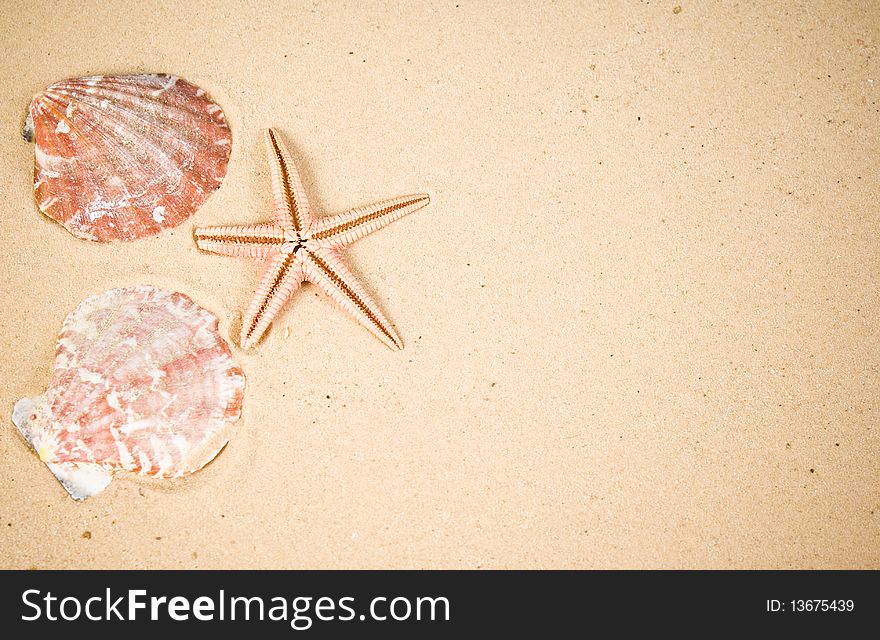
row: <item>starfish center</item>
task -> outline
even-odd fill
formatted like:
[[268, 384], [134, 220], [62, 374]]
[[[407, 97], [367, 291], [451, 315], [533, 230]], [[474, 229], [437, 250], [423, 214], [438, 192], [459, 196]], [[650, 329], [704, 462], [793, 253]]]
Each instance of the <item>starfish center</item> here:
[[306, 248], [306, 244], [309, 238], [303, 236], [298, 233], [288, 233], [286, 232], [284, 236], [284, 245], [287, 249], [291, 249], [294, 254], [301, 250]]
[[305, 240], [301, 239], [287, 240], [285, 244], [288, 248], [292, 248], [292, 253], [295, 254], [299, 251], [306, 248]]

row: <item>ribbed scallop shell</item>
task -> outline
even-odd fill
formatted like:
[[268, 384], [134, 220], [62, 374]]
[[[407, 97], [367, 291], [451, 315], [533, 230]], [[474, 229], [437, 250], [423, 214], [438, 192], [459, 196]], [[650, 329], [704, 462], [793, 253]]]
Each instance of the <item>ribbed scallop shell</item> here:
[[245, 381], [243, 373], [232, 357], [229, 346], [217, 333], [218, 318], [183, 294], [142, 286], [111, 290], [85, 300], [66, 318], [57, 342], [54, 368], [49, 388], [42, 397], [20, 400], [13, 412], [13, 422], [73, 497], [80, 500], [103, 489], [116, 471], [129, 471], [156, 478], [174, 478], [194, 472], [212, 460], [227, 443], [233, 423], [239, 418]]
[[101, 242], [128, 241], [148, 236], [179, 224], [192, 215], [220, 184], [226, 173], [231, 147], [231, 135], [222, 110], [203, 90], [176, 76], [149, 74], [77, 78], [53, 84], [32, 100], [23, 136], [35, 142], [34, 192], [39, 210], [80, 238]]

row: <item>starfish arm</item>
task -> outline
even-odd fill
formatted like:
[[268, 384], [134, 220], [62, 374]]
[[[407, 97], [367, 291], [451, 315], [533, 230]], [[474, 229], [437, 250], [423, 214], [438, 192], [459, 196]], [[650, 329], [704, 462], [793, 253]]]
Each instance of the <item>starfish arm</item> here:
[[303, 271], [306, 280], [315, 284], [388, 347], [394, 350], [402, 349], [402, 342], [391, 325], [368, 294], [345, 265], [339, 253], [330, 249], [306, 250], [303, 262]]
[[295, 232], [299, 235], [311, 225], [313, 217], [298, 171], [289, 152], [280, 139], [276, 131], [270, 128], [266, 132], [265, 138], [270, 170], [273, 200], [273, 223]]
[[430, 199], [427, 194], [415, 194], [391, 199], [365, 206], [352, 209], [344, 213], [319, 219], [315, 223], [312, 238], [319, 241], [328, 248], [341, 248], [427, 205]]
[[302, 262], [293, 253], [281, 252], [268, 259], [257, 291], [247, 311], [243, 317], [240, 338], [240, 346], [244, 349], [250, 349], [259, 339], [279, 312], [292, 293], [299, 287], [303, 280]]
[[222, 226], [202, 228], [197, 228], [194, 233], [197, 247], [201, 250], [216, 254], [240, 257], [264, 258], [279, 248], [284, 241], [284, 230], [277, 226], [265, 224], [246, 226]]

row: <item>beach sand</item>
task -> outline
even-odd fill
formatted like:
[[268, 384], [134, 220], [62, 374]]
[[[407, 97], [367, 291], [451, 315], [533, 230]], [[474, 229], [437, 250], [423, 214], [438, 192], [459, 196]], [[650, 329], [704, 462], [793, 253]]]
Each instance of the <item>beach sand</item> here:
[[[2, 290], [0, 350], [0, 568], [315, 568], [880, 567], [880, 385], [878, 159], [880, 136], [880, 9], [875, 2], [449, 2], [419, 3], [55, 2], [7, 0], [0, 9], [0, 87]], [[26, 444], [8, 419], [16, 400], [46, 390], [61, 321], [82, 299], [110, 288], [145, 283], [183, 292], [218, 315], [227, 338], [258, 283], [257, 263], [198, 253], [192, 226], [256, 222], [269, 216], [268, 172], [261, 135], [268, 126], [277, 127], [293, 151], [315, 210], [330, 213], [404, 193], [429, 192], [430, 206], [360, 241], [347, 252], [348, 261], [395, 325], [406, 349], [392, 353], [308, 285], [296, 294], [258, 349], [234, 352], [249, 379], [243, 416], [228, 447], [210, 466], [184, 481], [145, 482], [120, 474], [101, 495], [76, 504]], [[75, 76], [127, 72], [171, 72], [203, 87], [223, 106], [234, 136], [226, 181], [188, 223], [150, 239], [108, 246], [80, 241], [37, 211], [32, 194], [33, 148], [19, 136], [30, 98], [53, 81]]]

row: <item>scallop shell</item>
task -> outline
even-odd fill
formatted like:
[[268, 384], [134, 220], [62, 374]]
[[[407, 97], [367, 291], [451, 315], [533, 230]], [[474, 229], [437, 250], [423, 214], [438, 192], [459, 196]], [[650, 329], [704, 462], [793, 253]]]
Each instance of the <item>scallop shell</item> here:
[[231, 148], [231, 135], [222, 110], [203, 90], [182, 79], [170, 75], [148, 74], [141, 75], [99, 76], [72, 79], [53, 84], [31, 102], [23, 137], [35, 142], [34, 191], [39, 210], [78, 237], [99, 242], [128, 241], [159, 233], [184, 221], [218, 188], [225, 175]]
[[81, 500], [104, 489], [117, 471], [128, 471], [155, 478], [174, 478], [195, 472], [212, 460], [227, 443], [233, 424], [240, 416], [245, 380], [226, 343], [217, 332], [218, 318], [182, 294], [144, 286], [111, 290], [85, 300], [66, 318], [57, 342], [52, 379], [44, 396], [20, 400], [14, 408], [12, 421], [73, 498]]

